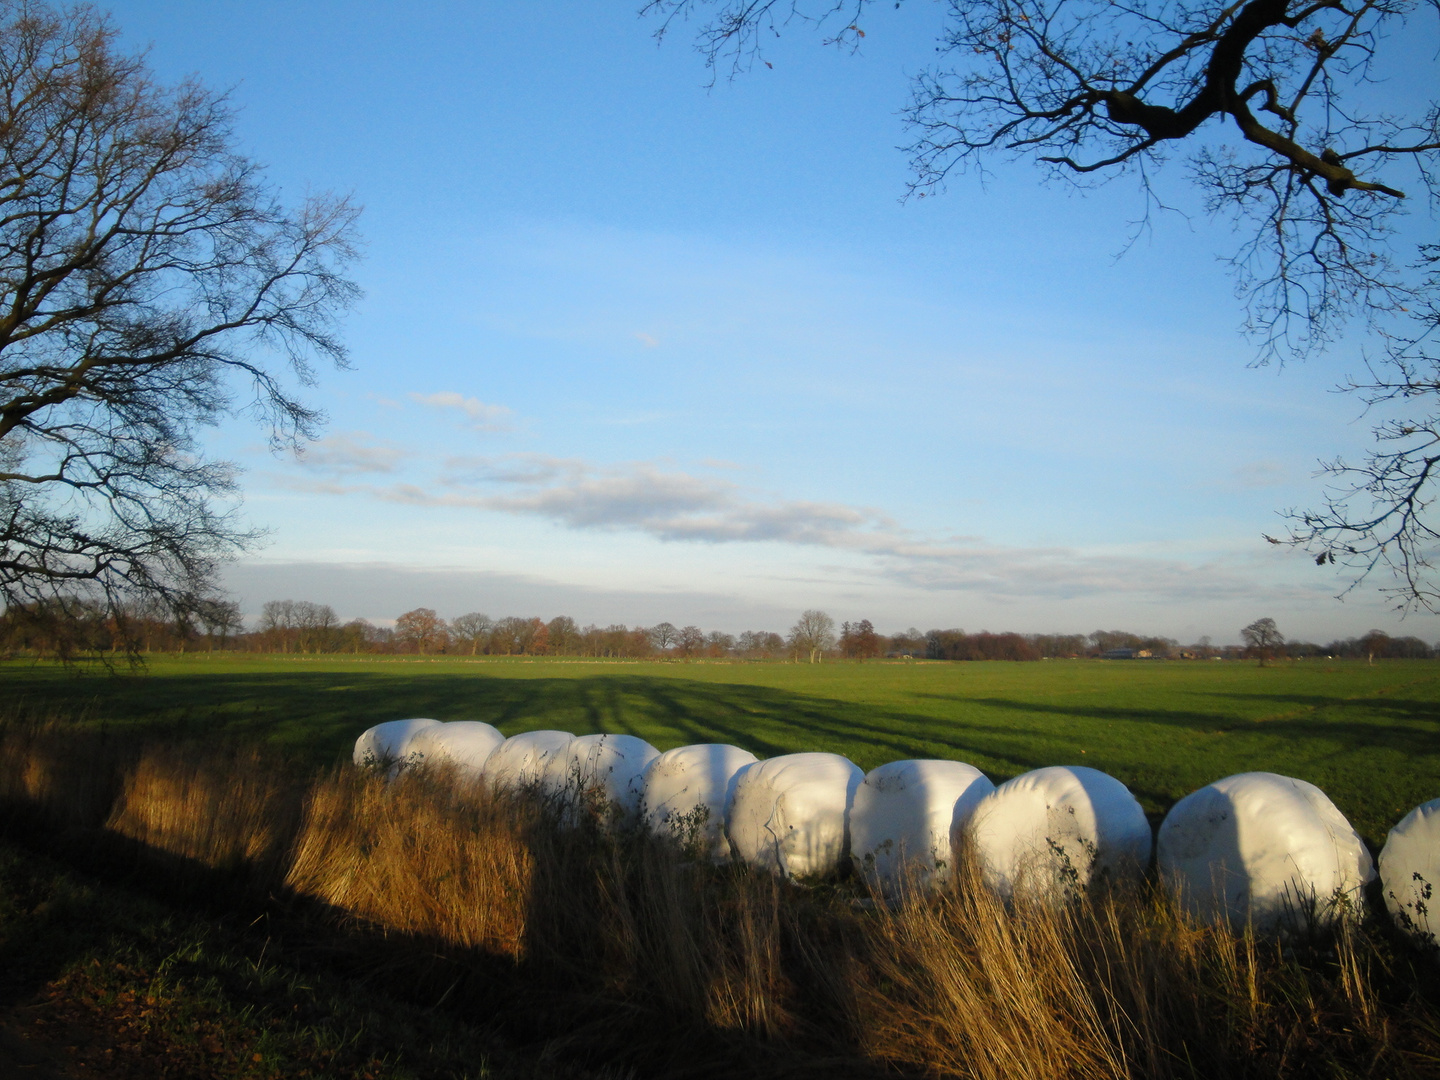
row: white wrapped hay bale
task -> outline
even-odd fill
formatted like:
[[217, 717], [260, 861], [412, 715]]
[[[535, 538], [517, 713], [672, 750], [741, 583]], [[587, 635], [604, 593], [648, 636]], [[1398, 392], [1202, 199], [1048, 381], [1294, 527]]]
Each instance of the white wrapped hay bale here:
[[356, 741], [352, 754], [352, 762], [358, 766], [373, 768], [386, 768], [404, 759], [411, 740], [417, 733], [431, 727], [440, 726], [441, 722], [433, 719], [419, 718], [389, 721], [373, 726], [361, 734]]
[[493, 751], [485, 763], [482, 776], [494, 788], [521, 789], [535, 787], [546, 793], [555, 793], [563, 788], [570, 745], [574, 738], [570, 733], [556, 730], [539, 730], [513, 735]]
[[643, 795], [643, 776], [646, 769], [661, 752], [640, 737], [621, 734], [602, 733], [575, 737], [568, 751], [567, 781], [572, 791], [603, 799], [608, 805], [607, 818], [617, 825], [630, 825], [637, 819]]
[[1185, 906], [1203, 917], [1240, 926], [1250, 919], [1259, 932], [1298, 931], [1358, 909], [1360, 889], [1375, 876], [1371, 857], [1354, 829], [1321, 790], [1308, 782], [1267, 772], [1250, 772], [1223, 778], [1177, 801], [1158, 830], [1158, 865], [1161, 876], [1177, 889]]
[[966, 842], [972, 843], [985, 882], [1007, 899], [1019, 889], [1038, 897], [1059, 897], [1084, 888], [1098, 878], [1142, 874], [1149, 861], [1153, 836], [1142, 807], [1123, 783], [1096, 769], [1080, 766], [1056, 766], [1034, 770], [1007, 781], [979, 801], [969, 819], [954, 834], [957, 856]]
[[700, 853], [721, 862], [730, 856], [732, 850], [724, 832], [725, 809], [741, 769], [758, 761], [752, 753], [734, 746], [721, 744], [697, 744], [669, 750], [661, 754], [650, 763], [643, 778], [643, 806], [644, 822], [650, 831], [696, 845]]
[[948, 879], [952, 868], [951, 831], [957, 816], [967, 820], [978, 801], [994, 789], [994, 784], [972, 765], [950, 760], [903, 760], [882, 765], [867, 774], [855, 794], [849, 820], [851, 853], [856, 865], [872, 886], [893, 895], [908, 878], [920, 885], [939, 885]]
[[461, 775], [470, 778], [478, 778], [492, 752], [505, 742], [505, 736], [491, 724], [475, 721], [456, 721], [427, 727], [417, 731], [409, 741], [405, 759], [406, 765], [411, 767], [422, 764], [437, 765], [447, 763], [453, 764]]
[[860, 769], [842, 755], [814, 752], [785, 755], [748, 765], [739, 772], [726, 812], [726, 832], [734, 854], [749, 864], [792, 878], [834, 873], [848, 856], [847, 811], [864, 776]]
[[1387, 907], [1397, 926], [1421, 944], [1433, 949], [1440, 945], [1440, 798], [1417, 806], [1390, 831], [1379, 858], [1379, 872]]

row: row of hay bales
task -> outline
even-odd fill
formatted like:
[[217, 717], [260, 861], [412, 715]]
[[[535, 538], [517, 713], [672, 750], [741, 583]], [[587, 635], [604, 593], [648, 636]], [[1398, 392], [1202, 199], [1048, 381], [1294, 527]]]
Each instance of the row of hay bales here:
[[[1272, 933], [1320, 925], [1361, 908], [1361, 890], [1377, 874], [1370, 854], [1354, 829], [1321, 790], [1302, 780], [1261, 772], [1239, 774], [1211, 783], [1177, 802], [1154, 835], [1139, 803], [1121, 782], [1095, 769], [1071, 765], [1037, 769], [996, 786], [974, 766], [949, 760], [905, 760], [880, 766], [867, 774], [837, 753], [796, 753], [763, 760], [738, 747], [710, 743], [661, 752], [637, 736], [533, 731], [506, 738], [490, 724], [415, 719], [384, 723], [362, 733], [354, 749], [355, 764], [387, 769], [391, 775], [423, 762], [449, 762], [464, 775], [500, 788], [536, 789], [573, 809], [578, 793], [603, 808], [603, 818], [616, 828], [644, 827], [676, 838], [719, 862], [733, 858], [791, 879], [833, 874], [849, 863], [885, 895], [938, 886], [950, 876], [956, 852], [968, 843], [986, 883], [1003, 895], [1065, 896], [1099, 879], [1143, 875], [1151, 863], [1196, 914]], [[1395, 923], [1424, 944], [1435, 946], [1440, 912], [1431, 915], [1432, 883], [1440, 882], [1440, 798], [1417, 807], [1391, 831], [1378, 861], [1383, 893]]]

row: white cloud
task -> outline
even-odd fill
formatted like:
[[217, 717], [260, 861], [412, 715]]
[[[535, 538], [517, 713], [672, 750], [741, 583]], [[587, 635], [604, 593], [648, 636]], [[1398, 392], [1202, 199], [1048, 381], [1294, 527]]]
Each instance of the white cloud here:
[[483, 402], [473, 397], [466, 397], [455, 391], [444, 391], [426, 395], [412, 392], [408, 396], [417, 403], [435, 408], [458, 410], [468, 418], [464, 425], [473, 430], [487, 432], [505, 432], [513, 429], [514, 412], [507, 407]]
[[641, 342], [641, 344], [648, 348], [653, 348], [658, 347], [659, 341], [653, 336], [647, 333], [638, 331], [633, 334], [634, 338]]

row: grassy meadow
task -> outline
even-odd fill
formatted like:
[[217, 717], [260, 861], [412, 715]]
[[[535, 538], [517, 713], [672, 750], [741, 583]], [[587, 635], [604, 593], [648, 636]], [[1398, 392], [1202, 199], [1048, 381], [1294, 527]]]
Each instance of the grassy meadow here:
[[1440, 661], [1302, 661], [1261, 668], [1251, 663], [1057, 661], [1034, 663], [873, 662], [809, 664], [188, 654], [150, 657], [142, 671], [115, 674], [18, 661], [0, 664], [0, 693], [13, 705], [159, 736], [175, 734], [268, 744], [303, 765], [323, 766], [347, 755], [357, 733], [376, 722], [410, 716], [488, 721], [508, 734], [541, 728], [637, 734], [662, 749], [695, 742], [730, 742], [764, 756], [812, 749], [843, 753], [865, 769], [908, 756], [967, 760], [998, 781], [1046, 764], [1085, 764], [1107, 771], [1127, 784], [1153, 816], [1208, 781], [1243, 770], [1267, 770], [1304, 778], [1323, 788], [1374, 846], [1410, 807], [1440, 794]]
[[575, 820], [547, 799], [464, 784], [449, 770], [420, 769], [395, 784], [347, 764], [354, 737], [371, 723], [408, 716], [488, 720], [510, 734], [543, 727], [635, 733], [663, 748], [699, 741], [730, 741], [766, 756], [809, 748], [842, 752], [866, 768], [909, 755], [963, 758], [1000, 780], [1042, 764], [1089, 763], [1124, 780], [1156, 816], [1179, 796], [1229, 772], [1266, 768], [1319, 783], [1376, 847], [1401, 813], [1440, 792], [1440, 664], [1131, 662], [784, 664], [197, 655], [150, 657], [143, 671], [112, 673], [14, 661], [0, 664], [0, 1054], [57, 1077], [80, 1063], [112, 1076], [212, 1076], [220, 1080], [316, 1076], [394, 1080], [551, 1077], [950, 1076], [974, 1080], [1427, 1079], [1440, 1067], [1440, 993], [1432, 958], [1400, 938], [1370, 896], [1361, 919], [1310, 939], [1279, 943], [1196, 921], [1151, 881], [1119, 882], [1063, 905], [999, 900], [963, 852], [945, 890], [889, 906], [853, 878], [796, 886], [737, 864], [714, 866], [664, 839]]

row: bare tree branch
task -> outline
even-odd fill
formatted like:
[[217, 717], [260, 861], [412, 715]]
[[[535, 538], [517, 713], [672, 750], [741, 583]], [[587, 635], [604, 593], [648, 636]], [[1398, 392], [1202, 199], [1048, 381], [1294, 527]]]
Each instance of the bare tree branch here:
[[[1380, 336], [1384, 354], [1371, 362], [1370, 377], [1340, 388], [1361, 396], [1370, 408], [1409, 402], [1411, 413], [1376, 426], [1377, 450], [1357, 466], [1336, 460], [1325, 467], [1331, 481], [1322, 511], [1292, 511], [1292, 532], [1274, 542], [1306, 546], [1321, 565], [1348, 565], [1356, 584], [1381, 567], [1393, 573], [1396, 606], [1435, 610], [1440, 601], [1433, 575], [1440, 548], [1430, 514], [1440, 451], [1440, 364], [1433, 344], [1440, 333], [1436, 248], [1416, 263], [1391, 254], [1392, 228], [1410, 189], [1436, 204], [1435, 169], [1440, 157], [1440, 104], [1432, 101], [1418, 110], [1388, 99], [1384, 87], [1395, 36], [1436, 32], [1437, 0], [946, 0], [936, 59], [916, 78], [905, 114], [913, 133], [911, 194], [935, 194], [955, 172], [984, 168], [997, 156], [1030, 160], [1057, 177], [1085, 184], [1124, 174], [1137, 175], [1148, 207], [1158, 204], [1150, 178], [1174, 149], [1188, 149], [1189, 170], [1209, 212], [1232, 219], [1239, 243], [1228, 259], [1259, 363], [1299, 358], [1326, 347], [1355, 319]], [[709, 66], [744, 71], [785, 23], [846, 26], [835, 38], [855, 45], [866, 3], [791, 0], [648, 0], [641, 12], [661, 18], [660, 34], [706, 10], [696, 41]]]
[[8, 608], [85, 601], [120, 609], [142, 597], [183, 613], [206, 608], [218, 565], [256, 538], [223, 506], [235, 492], [233, 466], [206, 460], [198, 447], [199, 430], [238, 410], [251, 413], [279, 444], [313, 435], [322, 417], [286, 390], [286, 374], [303, 385], [313, 380], [313, 359], [346, 362], [335, 320], [358, 294], [343, 272], [355, 256], [355, 208], [344, 199], [317, 196], [293, 211], [281, 207], [254, 164], [234, 153], [227, 101], [190, 80], [170, 89], [154, 85], [141, 60], [116, 52], [114, 29], [89, 8], [58, 12], [36, 3], [0, 2], [0, 598]]

